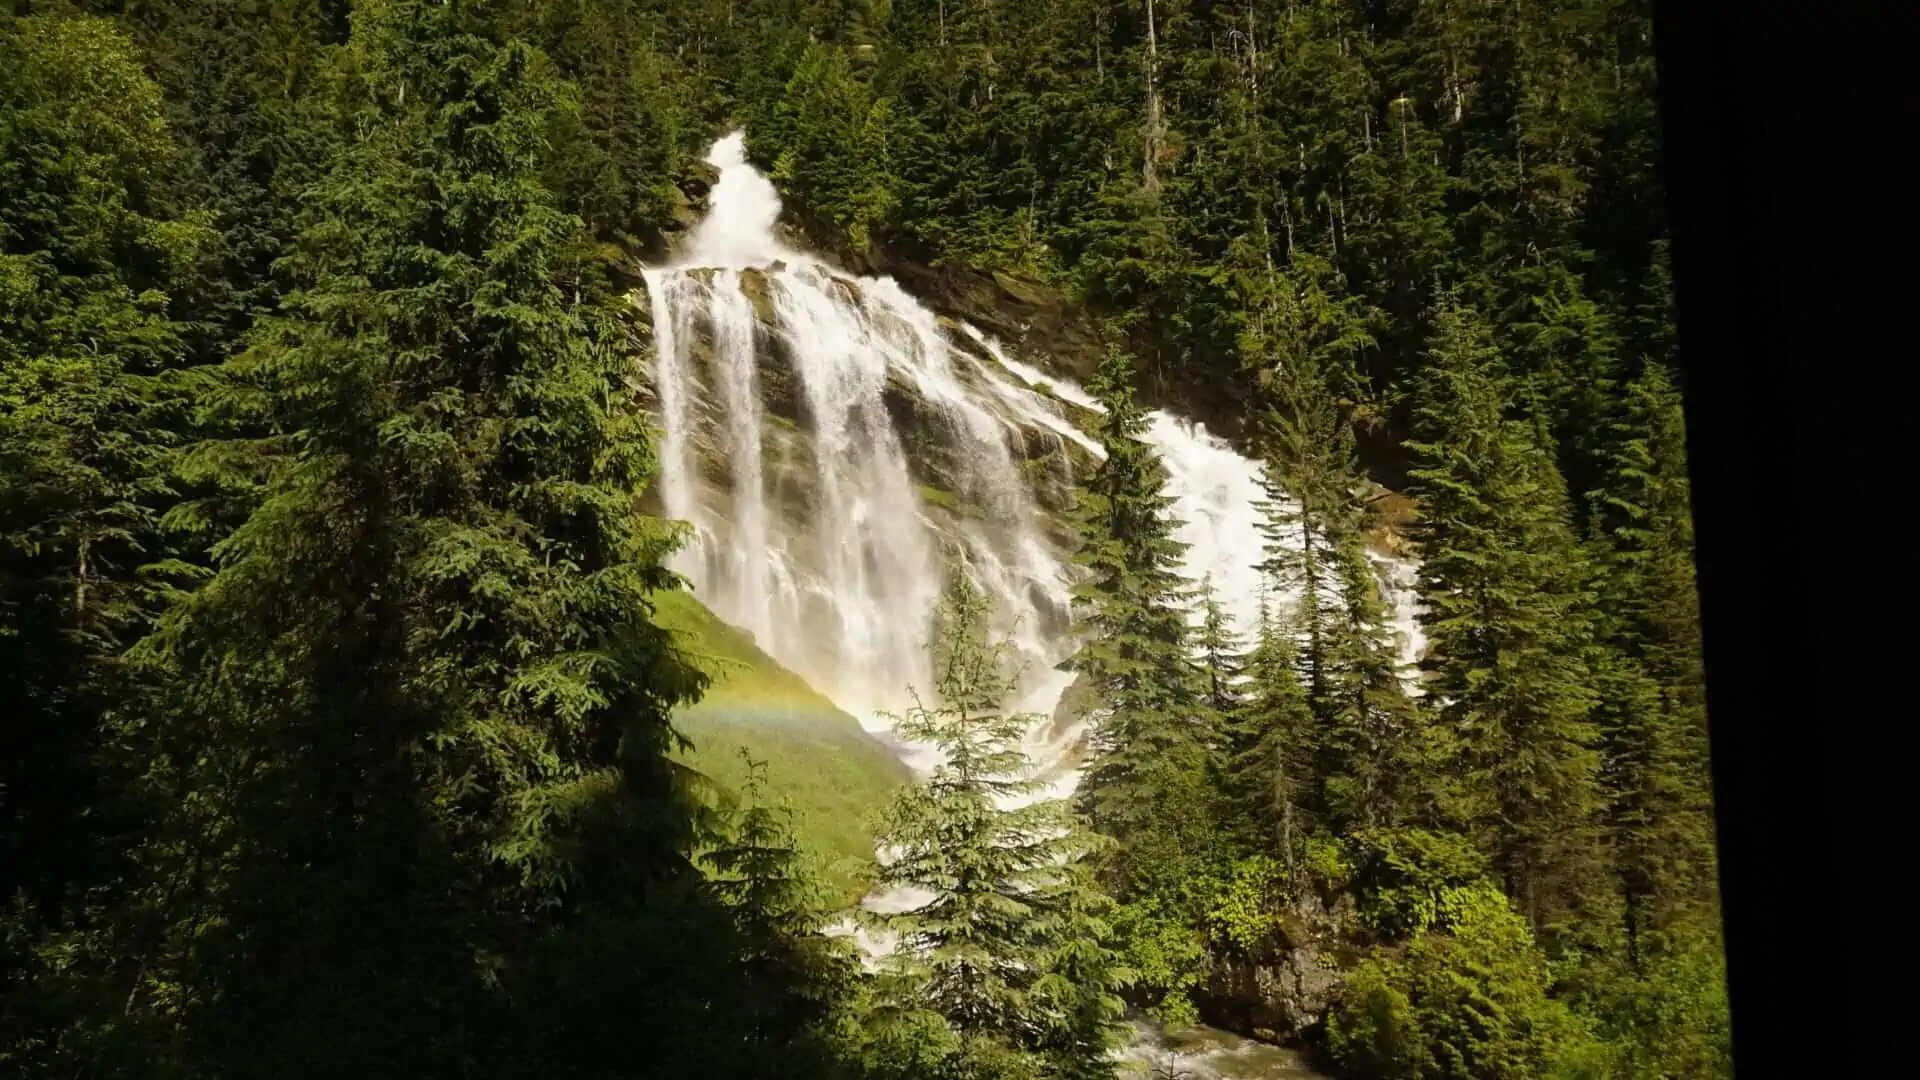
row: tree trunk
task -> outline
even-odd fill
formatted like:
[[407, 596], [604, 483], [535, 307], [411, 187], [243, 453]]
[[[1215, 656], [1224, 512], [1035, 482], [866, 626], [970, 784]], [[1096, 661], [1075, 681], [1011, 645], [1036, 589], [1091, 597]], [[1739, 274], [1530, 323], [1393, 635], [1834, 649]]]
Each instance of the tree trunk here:
[[1147, 116], [1145, 128], [1145, 150], [1143, 166], [1143, 184], [1149, 192], [1158, 193], [1160, 185], [1157, 169], [1163, 130], [1162, 111], [1157, 82], [1157, 36], [1153, 0], [1146, 0], [1148, 40], [1146, 71], [1147, 105]]

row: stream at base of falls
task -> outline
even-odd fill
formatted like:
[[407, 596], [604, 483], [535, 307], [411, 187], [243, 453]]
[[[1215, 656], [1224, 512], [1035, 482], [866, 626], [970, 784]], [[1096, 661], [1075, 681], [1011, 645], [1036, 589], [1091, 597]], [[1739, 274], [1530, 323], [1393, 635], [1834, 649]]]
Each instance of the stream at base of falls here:
[[[693, 525], [693, 540], [674, 561], [703, 603], [885, 740], [923, 776], [938, 763], [931, 749], [894, 738], [887, 717], [911, 705], [910, 686], [928, 686], [927, 644], [949, 560], [959, 562], [993, 605], [995, 631], [1009, 639], [1028, 670], [1012, 705], [1037, 717], [1025, 745], [1048, 798], [1069, 797], [1077, 784], [1084, 720], [1059, 725], [1054, 713], [1073, 678], [1057, 667], [1071, 652], [1068, 554], [1042, 528], [1022, 449], [1051, 440], [1099, 460], [1101, 447], [1087, 432], [1103, 409], [1084, 389], [963, 323], [945, 322], [888, 278], [855, 277], [779, 242], [780, 201], [771, 182], [746, 161], [743, 132], [717, 141], [706, 160], [719, 170], [708, 210], [675, 262], [645, 269], [655, 351], [651, 380], [662, 430], [660, 493], [667, 515]], [[1259, 621], [1263, 595], [1262, 469], [1204, 427], [1156, 410], [1143, 436], [1165, 465], [1186, 577], [1212, 587], [1240, 639], [1251, 641]], [[1136, 1021], [1136, 1039], [1121, 1055], [1129, 1076], [1167, 1078], [1315, 1078], [1291, 1051], [1205, 1028], [1170, 1034]], [[1408, 564], [1382, 560], [1382, 583], [1408, 660], [1419, 650]], [[969, 509], [960, 524], [936, 524], [917, 468], [930, 440], [952, 479], [947, 497]], [[772, 412], [775, 393], [788, 412], [782, 431], [804, 430], [810, 449], [783, 458]], [[907, 889], [867, 896], [868, 910], [911, 911], [928, 899]], [[897, 412], [902, 392], [932, 421], [907, 432]], [[843, 924], [871, 958], [890, 943]], [[780, 355], [782, 388], [769, 390], [772, 353]]]
[[1135, 1020], [1130, 1023], [1134, 1037], [1120, 1055], [1120, 1080], [1327, 1080], [1326, 1075], [1309, 1068], [1301, 1052], [1245, 1038], [1219, 1029], [1202, 1026], [1169, 1033], [1148, 1021]]

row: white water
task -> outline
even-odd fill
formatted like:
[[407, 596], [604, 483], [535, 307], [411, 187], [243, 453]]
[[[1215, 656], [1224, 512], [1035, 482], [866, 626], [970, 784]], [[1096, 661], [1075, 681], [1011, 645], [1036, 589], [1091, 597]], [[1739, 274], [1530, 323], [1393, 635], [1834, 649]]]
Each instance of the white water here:
[[[709, 210], [677, 262], [646, 271], [657, 355], [651, 372], [664, 432], [659, 490], [667, 515], [693, 523], [696, 537], [675, 563], [709, 607], [877, 733], [910, 704], [909, 687], [928, 687], [926, 647], [946, 565], [957, 560], [994, 604], [996, 630], [1011, 638], [1026, 668], [1014, 708], [1037, 715], [1026, 747], [1050, 798], [1071, 794], [1079, 772], [1066, 761], [1084, 732], [1053, 730], [1052, 716], [1072, 677], [1055, 667], [1067, 653], [1067, 558], [1036, 527], [1038, 509], [1017, 463], [1030, 439], [1068, 440], [1100, 459], [1100, 445], [1080, 426], [1105, 410], [1082, 386], [1017, 359], [971, 326], [961, 326], [972, 346], [950, 339], [938, 318], [888, 278], [854, 277], [781, 243], [774, 232], [781, 205], [772, 184], [745, 161], [741, 132], [716, 142], [707, 160], [720, 170]], [[1187, 577], [1210, 584], [1244, 640], [1257, 630], [1262, 588], [1261, 468], [1200, 426], [1156, 410], [1145, 437], [1166, 464]], [[774, 335], [793, 368], [812, 453], [788, 469], [804, 496], [779, 499], [765, 463], [770, 453], [762, 371]], [[919, 400], [921, 438], [936, 438], [965, 511], [943, 529], [917, 489], [906, 436], [888, 410], [889, 385]], [[1383, 566], [1404, 644], [1417, 649], [1409, 578], [1398, 563]], [[897, 890], [867, 898], [871, 910], [912, 910], [927, 897]], [[923, 773], [938, 762], [931, 748], [901, 744], [904, 760]], [[763, 284], [772, 327], [757, 319], [748, 278]], [[887, 945], [860, 933], [870, 952]]]

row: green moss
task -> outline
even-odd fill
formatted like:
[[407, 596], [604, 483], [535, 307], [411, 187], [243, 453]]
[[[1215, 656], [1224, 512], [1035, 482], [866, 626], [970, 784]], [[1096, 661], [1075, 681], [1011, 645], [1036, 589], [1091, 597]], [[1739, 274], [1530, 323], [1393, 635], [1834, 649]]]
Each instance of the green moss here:
[[956, 513], [961, 512], [962, 508], [957, 496], [953, 493], [933, 486], [921, 484], [916, 486], [916, 490], [923, 501], [930, 505], [937, 506]]
[[829, 885], [843, 902], [853, 904], [871, 883], [874, 868], [872, 819], [910, 777], [910, 771], [879, 741], [796, 674], [784, 668], [758, 648], [749, 635], [717, 618], [689, 593], [678, 591], [655, 596], [656, 622], [674, 632], [690, 656], [715, 681], [703, 699], [676, 714], [676, 725], [695, 745], [677, 757], [719, 784], [725, 802], [746, 778], [738, 750], [743, 746], [766, 764], [767, 789], [773, 800], [791, 800], [801, 842], [824, 866]]

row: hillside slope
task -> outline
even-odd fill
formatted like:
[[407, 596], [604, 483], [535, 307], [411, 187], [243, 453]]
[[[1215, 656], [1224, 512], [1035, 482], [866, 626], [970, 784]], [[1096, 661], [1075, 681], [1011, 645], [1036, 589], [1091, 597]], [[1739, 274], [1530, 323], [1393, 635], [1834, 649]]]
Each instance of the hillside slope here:
[[862, 729], [857, 721], [757, 647], [749, 635], [717, 618], [687, 591], [657, 594], [656, 621], [680, 637], [686, 650], [715, 681], [702, 700], [676, 714], [676, 725], [696, 745], [678, 757], [718, 783], [722, 800], [733, 798], [747, 774], [740, 749], [765, 762], [771, 798], [791, 800], [802, 845], [819, 861], [836, 896], [850, 904], [863, 892], [874, 868], [872, 818], [911, 774], [886, 746]]

